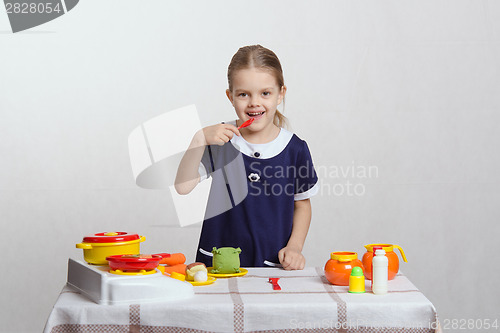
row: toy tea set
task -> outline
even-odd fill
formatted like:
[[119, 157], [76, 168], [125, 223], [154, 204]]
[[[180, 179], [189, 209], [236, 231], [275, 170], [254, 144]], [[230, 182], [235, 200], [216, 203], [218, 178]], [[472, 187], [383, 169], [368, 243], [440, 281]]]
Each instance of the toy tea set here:
[[154, 301], [171, 301], [183, 299], [194, 296], [193, 286], [207, 285], [215, 282], [217, 277], [221, 278], [245, 275], [248, 271], [239, 267], [240, 263], [239, 258], [240, 249], [226, 248], [213, 249], [213, 267], [207, 267], [202, 263], [197, 262], [185, 265], [186, 257], [181, 253], [140, 254], [140, 243], [145, 241], [145, 237], [135, 233], [119, 232], [103, 232], [84, 237], [81, 243], [76, 244], [76, 248], [83, 249], [84, 259], [87, 263], [69, 258], [68, 267], [68, 285], [76, 289], [95, 302], [101, 304], [114, 304], [135, 301], [145, 302]]
[[407, 262], [406, 257], [403, 250], [400, 246], [391, 244], [370, 244], [365, 246], [367, 251], [363, 256], [361, 262], [357, 257], [357, 252], [331, 252], [331, 258], [326, 263], [324, 270], [326, 278], [331, 284], [345, 286], [349, 286], [349, 292], [354, 293], [365, 293], [365, 278], [372, 281], [372, 290], [374, 294], [383, 294], [387, 293], [387, 281], [394, 279], [399, 269], [399, 260], [397, 255], [394, 251], [395, 248], [399, 250], [404, 261]]

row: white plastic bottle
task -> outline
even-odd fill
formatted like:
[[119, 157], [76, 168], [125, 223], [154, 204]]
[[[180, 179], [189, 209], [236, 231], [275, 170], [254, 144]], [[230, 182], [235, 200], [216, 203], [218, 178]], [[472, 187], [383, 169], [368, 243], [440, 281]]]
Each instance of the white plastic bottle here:
[[385, 254], [386, 254], [385, 250], [381, 249], [376, 250], [376, 251], [372, 261], [373, 268], [372, 275], [372, 292], [377, 295], [387, 294], [388, 272], [388, 259]]

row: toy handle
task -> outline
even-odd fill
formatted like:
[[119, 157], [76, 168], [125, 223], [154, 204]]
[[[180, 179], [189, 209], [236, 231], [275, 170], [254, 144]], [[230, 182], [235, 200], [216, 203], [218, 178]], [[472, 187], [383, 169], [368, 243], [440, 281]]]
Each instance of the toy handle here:
[[341, 262], [348, 262], [353, 260], [349, 258], [348, 258], [339, 258], [338, 261]]
[[407, 262], [407, 260], [403, 250], [399, 245], [394, 245], [393, 243], [393, 247], [398, 249], [399, 250], [404, 261], [405, 262]]
[[213, 253], [207, 251], [201, 248], [199, 248], [199, 252], [207, 256], [213, 257]]
[[89, 250], [92, 249], [92, 245], [88, 243], [78, 243], [77, 245], [76, 243], [76, 248], [81, 249], [85, 249]]

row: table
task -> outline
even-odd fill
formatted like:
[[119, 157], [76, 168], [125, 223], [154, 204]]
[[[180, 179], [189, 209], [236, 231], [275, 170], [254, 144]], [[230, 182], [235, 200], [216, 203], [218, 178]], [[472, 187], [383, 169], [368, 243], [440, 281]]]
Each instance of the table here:
[[[248, 268], [248, 274], [242, 277], [225, 279], [219, 279], [212, 285], [195, 287], [195, 297], [181, 301], [135, 304], [99, 305], [89, 300], [68, 286], [64, 287], [46, 323], [44, 333], [74, 333], [78, 332], [95, 333], [133, 332], [150, 333], [178, 332], [182, 333], [211, 332], [347, 332], [351, 333], [392, 332], [440, 332], [437, 313], [433, 305], [401, 272], [388, 285], [389, 292], [385, 295], [374, 295], [369, 289], [370, 281], [366, 281], [367, 292], [363, 294], [350, 294], [347, 286], [333, 286], [324, 278], [323, 268], [310, 267], [300, 271], [287, 271], [277, 268]], [[268, 277], [278, 277], [282, 291], [274, 291]]]

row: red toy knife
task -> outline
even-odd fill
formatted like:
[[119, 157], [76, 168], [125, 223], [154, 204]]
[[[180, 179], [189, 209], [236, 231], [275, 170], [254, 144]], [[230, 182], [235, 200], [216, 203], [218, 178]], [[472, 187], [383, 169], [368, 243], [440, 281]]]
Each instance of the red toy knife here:
[[272, 283], [273, 287], [273, 290], [281, 290], [281, 288], [278, 283], [279, 278], [269, 278], [269, 282]]
[[238, 127], [238, 130], [242, 128], [246, 127], [252, 124], [255, 119], [256, 118], [250, 118]]

